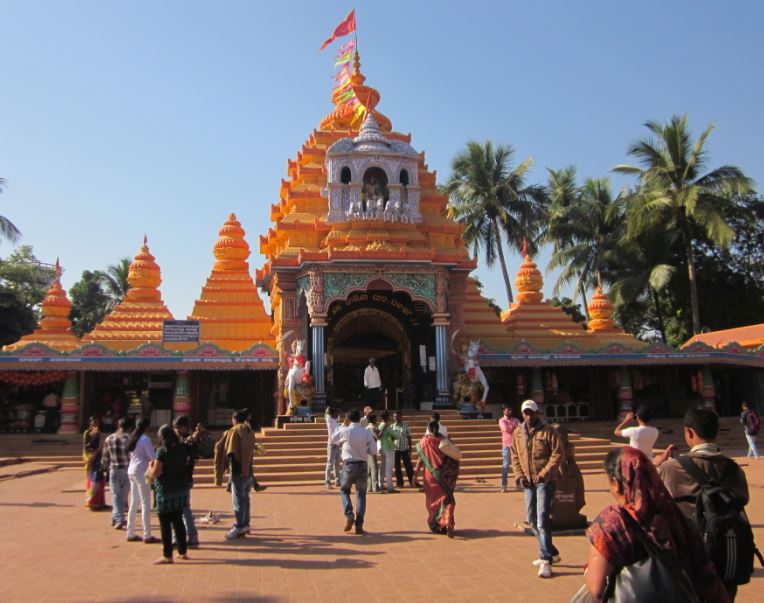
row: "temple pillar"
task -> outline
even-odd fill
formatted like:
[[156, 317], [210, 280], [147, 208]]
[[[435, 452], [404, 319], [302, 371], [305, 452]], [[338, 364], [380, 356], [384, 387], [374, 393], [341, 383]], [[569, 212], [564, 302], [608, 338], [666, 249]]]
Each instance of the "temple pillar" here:
[[436, 394], [435, 405], [439, 407], [451, 406], [451, 402], [448, 383], [448, 340], [449, 314], [445, 313], [433, 314], [433, 323], [435, 328], [436, 350]]
[[65, 434], [79, 433], [80, 395], [80, 387], [78, 375], [76, 373], [67, 377], [64, 385], [61, 406], [61, 419], [58, 433]]
[[187, 371], [178, 371], [176, 377], [173, 404], [173, 419], [179, 415], [189, 415], [191, 410], [191, 404], [190, 383], [189, 376]]
[[715, 387], [711, 370], [708, 366], [704, 366], [702, 374], [703, 376], [703, 386], [701, 390], [701, 399], [703, 403], [703, 407], [710, 410], [716, 410], [716, 396]]
[[311, 316], [312, 342], [312, 370], [314, 381], [314, 392], [312, 404], [313, 410], [319, 411], [323, 411], [326, 406], [325, 373], [325, 365], [324, 361], [325, 351], [325, 338], [326, 316]]
[[627, 367], [621, 367], [619, 371], [620, 377], [620, 384], [617, 396], [618, 400], [619, 410], [618, 415], [622, 420], [626, 413], [631, 412], [633, 407], [633, 394], [630, 371]]
[[545, 416], [545, 404], [543, 384], [541, 369], [538, 367], [531, 368], [530, 390], [529, 394], [531, 399], [536, 402], [539, 407], [539, 413]]

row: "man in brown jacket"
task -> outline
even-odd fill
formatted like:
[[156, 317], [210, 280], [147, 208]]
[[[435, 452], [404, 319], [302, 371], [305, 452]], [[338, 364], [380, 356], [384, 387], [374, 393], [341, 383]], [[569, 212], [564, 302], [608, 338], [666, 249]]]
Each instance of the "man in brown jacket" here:
[[226, 534], [226, 539], [233, 539], [245, 535], [250, 528], [250, 491], [252, 487], [252, 467], [255, 445], [255, 436], [247, 420], [249, 412], [245, 409], [234, 412], [232, 419], [233, 427], [225, 433], [224, 449], [230, 473], [233, 508], [235, 519], [234, 527]]
[[560, 560], [559, 552], [553, 544], [550, 517], [550, 509], [554, 498], [555, 480], [564, 457], [562, 441], [552, 426], [542, 421], [538, 416], [538, 406], [534, 400], [526, 400], [521, 407], [524, 421], [519, 428], [514, 430], [511, 445], [511, 454], [513, 470], [518, 485], [524, 488], [527, 517], [528, 522], [539, 540], [540, 550], [540, 558], [532, 563], [538, 567], [538, 576], [545, 578], [552, 577], [551, 564]]
[[[749, 491], [745, 474], [735, 461], [724, 455], [714, 442], [718, 432], [719, 422], [716, 413], [707, 409], [689, 409], [684, 418], [684, 438], [691, 451], [687, 455], [710, 479], [729, 489], [733, 493], [743, 506], [747, 505], [749, 498]], [[695, 502], [701, 486], [681, 465], [677, 459], [669, 458], [673, 450], [672, 444], [655, 461], [658, 466], [658, 472], [665, 486], [685, 516], [692, 519], [695, 511]], [[725, 583], [730, 599], [734, 600], [737, 589], [737, 585]]]

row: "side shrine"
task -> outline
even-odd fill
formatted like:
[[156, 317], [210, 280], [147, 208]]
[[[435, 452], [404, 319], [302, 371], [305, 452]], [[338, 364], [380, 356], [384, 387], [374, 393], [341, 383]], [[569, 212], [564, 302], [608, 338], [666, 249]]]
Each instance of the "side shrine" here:
[[[174, 319], [160, 294], [161, 273], [145, 239], [129, 270], [127, 297], [81, 340], [71, 332], [70, 304], [57, 276], [44, 301], [39, 329], [0, 351], [0, 431], [34, 429], [42, 398], [52, 393], [62, 396], [60, 432], [78, 432], [89, 415], [150, 414], [155, 425], [181, 413], [216, 427], [228, 423], [232, 408], [248, 407], [258, 425], [272, 424], [278, 415], [318, 412], [328, 403], [345, 408], [364, 402], [364, 372], [368, 359], [374, 357], [381, 376], [384, 403], [388, 408], [460, 407], [463, 411], [503, 404], [518, 406], [525, 397], [536, 400], [549, 418], [559, 420], [611, 419], [637, 401], [652, 405], [655, 416], [675, 416], [699, 402], [730, 415], [744, 398], [753, 404], [764, 402], [764, 345], [743, 347], [733, 340], [718, 348], [698, 339], [679, 349], [639, 341], [614, 325], [608, 296], [599, 289], [590, 301], [588, 331], [542, 297], [542, 273], [527, 253], [516, 277], [517, 302], [498, 316], [469, 273], [477, 266], [464, 245], [463, 227], [448, 216], [448, 198], [437, 191], [436, 174], [428, 169], [424, 153], [412, 148], [410, 135], [394, 132], [390, 119], [377, 110], [381, 94], [365, 83], [356, 51], [348, 84], [360, 106], [347, 106], [338, 90], [333, 95], [334, 107], [289, 163], [278, 202], [270, 207], [272, 225], [258, 245], [266, 263], [251, 276], [245, 231], [233, 213], [223, 225], [213, 249], [214, 265], [188, 319], [199, 337], [171, 342], [165, 330]], [[267, 315], [256, 286], [270, 298], [271, 315]]]

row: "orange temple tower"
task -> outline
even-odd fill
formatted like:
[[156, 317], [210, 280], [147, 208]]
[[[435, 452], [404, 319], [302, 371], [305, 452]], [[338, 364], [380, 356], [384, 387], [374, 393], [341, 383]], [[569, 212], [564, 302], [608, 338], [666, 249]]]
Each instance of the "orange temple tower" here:
[[161, 343], [164, 320], [173, 320], [173, 316], [162, 300], [158, 287], [161, 283], [161, 271], [150, 251], [145, 236], [144, 243], [129, 268], [128, 277], [129, 288], [124, 300], [99, 324], [88, 334], [83, 337], [83, 341], [101, 344], [109, 349], [117, 351], [130, 350], [147, 343]]
[[187, 318], [200, 321], [200, 339], [215, 344], [225, 350], [238, 352], [243, 351], [258, 343], [266, 343], [273, 346], [273, 337], [270, 332], [272, 322], [266, 313], [249, 270], [250, 247], [244, 238], [245, 233], [235, 214], [231, 214], [220, 230], [213, 251], [216, 260], [211, 273], [202, 289], [200, 297], [195, 303], [192, 314]]

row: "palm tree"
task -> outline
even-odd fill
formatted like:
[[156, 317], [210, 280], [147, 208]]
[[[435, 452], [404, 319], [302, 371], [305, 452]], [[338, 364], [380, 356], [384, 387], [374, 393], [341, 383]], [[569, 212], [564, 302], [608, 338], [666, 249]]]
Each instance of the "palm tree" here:
[[[12, 243], [16, 243], [21, 237], [21, 233], [15, 225], [7, 218], [1, 215], [0, 216], [0, 240], [5, 239]], [[0, 178], [0, 192], [1, 194], [6, 183], [5, 178]]]
[[653, 230], [640, 235], [637, 239], [626, 237], [621, 241], [622, 254], [613, 268], [611, 276], [613, 280], [609, 292], [615, 307], [647, 297], [646, 302], [651, 304], [654, 308], [661, 340], [666, 343], [666, 333], [661, 302], [661, 293], [676, 273], [676, 266], [669, 263], [676, 247], [674, 239], [662, 232]]
[[109, 266], [105, 272], [98, 272], [99, 282], [103, 287], [108, 299], [106, 306], [106, 312], [109, 312], [123, 300], [129, 287], [128, 280], [128, 275], [130, 263], [130, 259], [126, 257], [120, 259], [117, 263]]
[[589, 179], [571, 198], [571, 202], [550, 226], [546, 238], [554, 242], [553, 254], [547, 270], [563, 267], [554, 289], [554, 295], [559, 295], [561, 287], [576, 279], [575, 292], [583, 296], [584, 308], [587, 304], [585, 293], [593, 284], [602, 288], [604, 271], [617, 259], [620, 252], [619, 244], [624, 228], [625, 206], [623, 194], [613, 197], [608, 179]]
[[636, 142], [629, 147], [628, 154], [638, 159], [642, 167], [622, 164], [615, 167], [613, 171], [639, 176], [641, 188], [635, 197], [643, 210], [630, 221], [630, 230], [634, 233], [653, 228], [660, 228], [679, 234], [688, 271], [693, 328], [694, 333], [699, 333], [701, 328], [694, 253], [694, 230], [699, 229], [714, 244], [726, 249], [734, 237], [734, 231], [723, 218], [723, 210], [734, 202], [734, 196], [753, 191], [753, 183], [737, 166], [725, 165], [704, 174], [708, 160], [705, 144], [715, 124], [710, 124], [693, 144], [685, 115], [675, 116], [666, 124], [651, 121], [645, 124], [653, 136]]
[[494, 149], [493, 142], [487, 141], [483, 144], [470, 140], [465, 150], [452, 159], [452, 173], [448, 181], [439, 190], [450, 197], [450, 215], [464, 225], [464, 240], [476, 256], [484, 246], [486, 265], [491, 268], [498, 258], [502, 272], [509, 304], [513, 303], [513, 296], [503, 248], [503, 237], [511, 247], [520, 250], [526, 238], [533, 253], [546, 218], [547, 199], [545, 190], [542, 186], [525, 184], [526, 176], [534, 161], [529, 157], [512, 169], [511, 164], [514, 149], [508, 145], [500, 145]]

